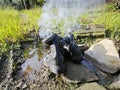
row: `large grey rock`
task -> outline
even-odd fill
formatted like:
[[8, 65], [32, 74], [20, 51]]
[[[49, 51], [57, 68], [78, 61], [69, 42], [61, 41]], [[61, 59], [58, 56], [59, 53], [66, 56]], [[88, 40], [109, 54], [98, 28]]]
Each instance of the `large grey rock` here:
[[85, 52], [85, 56], [90, 60], [101, 69], [106, 72], [110, 73], [114, 73], [118, 71], [119, 69], [120, 71], [120, 60], [119, 55], [116, 49], [112, 40], [107, 39], [103, 39], [103, 40], [93, 45], [86, 51]]
[[113, 82], [111, 82], [113, 83], [109, 85], [109, 88], [112, 89], [116, 89], [120, 90], [120, 75], [116, 78], [115, 78]]
[[76, 89], [77, 90], [105, 90], [107, 89], [102, 86], [96, 83], [88, 83]]

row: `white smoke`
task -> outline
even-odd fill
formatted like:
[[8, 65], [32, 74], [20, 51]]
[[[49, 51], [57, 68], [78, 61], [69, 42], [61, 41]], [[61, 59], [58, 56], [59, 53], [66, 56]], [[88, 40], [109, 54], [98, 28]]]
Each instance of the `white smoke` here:
[[42, 9], [43, 9], [42, 15], [41, 16], [41, 20], [39, 20], [39, 26], [42, 28], [39, 30], [43, 30], [43, 31], [47, 29], [53, 30], [58, 29], [59, 29], [59, 28], [61, 24], [62, 29], [65, 30], [71, 27], [72, 26], [74, 26], [79, 25], [77, 21], [78, 17], [84, 12], [88, 10], [96, 7], [97, 6], [101, 5], [105, 3], [105, 0], [46, 0], [46, 3], [44, 5]]

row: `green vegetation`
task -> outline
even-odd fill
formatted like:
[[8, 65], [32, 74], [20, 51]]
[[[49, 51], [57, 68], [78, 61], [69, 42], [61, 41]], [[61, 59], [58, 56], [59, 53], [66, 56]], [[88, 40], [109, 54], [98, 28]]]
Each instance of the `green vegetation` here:
[[103, 8], [99, 8], [98, 11], [96, 8], [96, 12], [90, 12], [82, 14], [78, 20], [79, 23], [83, 25], [103, 25], [105, 29], [109, 35], [107, 35], [109, 38], [114, 39], [119, 39], [120, 41], [120, 12], [116, 10], [114, 9], [116, 9], [114, 4], [109, 4], [111, 5], [106, 5], [104, 9]]
[[5, 8], [9, 6], [10, 7], [14, 8], [18, 10], [25, 9], [30, 9], [36, 7], [42, 7], [45, 2], [45, 0], [0, 0], [0, 8]]
[[[19, 43], [20, 40], [24, 40], [25, 39], [25, 35], [29, 33], [30, 31], [35, 30], [37, 31], [38, 29], [38, 25], [37, 23], [40, 18], [40, 14], [42, 13], [42, 9], [40, 8], [36, 8], [27, 10], [23, 10], [19, 11], [14, 9], [9, 9], [10, 8], [6, 9], [0, 9], [0, 50], [1, 48], [0, 54], [1, 56], [1, 53], [7, 51], [9, 47], [10, 44], [15, 43]], [[110, 4], [112, 5], [106, 5], [105, 7], [99, 8], [96, 9], [94, 13], [94, 11], [90, 11], [81, 15], [78, 19], [78, 21], [80, 24], [81, 25], [103, 25], [105, 29], [107, 32], [109, 38], [116, 39], [120, 40], [120, 14], [118, 10], [114, 10], [116, 9], [114, 4]], [[56, 26], [55, 30], [60, 30], [63, 34], [65, 29], [64, 26], [64, 20], [59, 21], [61, 22], [56, 22], [54, 19], [53, 21], [55, 28]], [[70, 20], [72, 20], [71, 17]]]
[[21, 40], [25, 39], [24, 35], [28, 33], [29, 31], [33, 30], [37, 30], [38, 26], [37, 22], [40, 17], [41, 11], [42, 11], [41, 8], [36, 8], [38, 9], [25, 10], [19, 11], [12, 9], [13, 10], [9, 9], [11, 10], [7, 9], [0, 9], [0, 49], [1, 49], [0, 53], [1, 53], [7, 50], [8, 44], [16, 42], [20, 42], [18, 41]]
[[[113, 38], [120, 39], [120, 36], [117, 36], [120, 35], [120, 17], [120, 13], [116, 12], [104, 12], [100, 14], [94, 21], [95, 24], [103, 24], [105, 28], [105, 30], [108, 30], [111, 34], [110, 33], [110, 38], [115, 39]], [[118, 32], [119, 34], [117, 34]], [[116, 33], [117, 35], [115, 35]]]

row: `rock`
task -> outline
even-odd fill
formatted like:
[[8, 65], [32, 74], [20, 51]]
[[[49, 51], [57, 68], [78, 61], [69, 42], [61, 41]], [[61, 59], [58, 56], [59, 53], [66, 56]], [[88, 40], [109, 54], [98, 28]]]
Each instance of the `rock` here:
[[8, 56], [4, 55], [2, 57], [1, 55], [0, 64], [0, 83], [2, 83], [5, 79], [6, 78], [7, 78], [8, 73], [9, 75], [10, 65], [10, 59], [9, 61], [6, 57]]
[[87, 82], [94, 81], [98, 80], [98, 78], [95, 74], [91, 72], [86, 68], [82, 65], [81, 64], [77, 65], [71, 62], [66, 62], [67, 70], [67, 71], [64, 77], [65, 77], [64, 80], [67, 80], [65, 81], [75, 83], [82, 82], [80, 83], [84, 82]]
[[118, 71], [119, 69], [120, 71], [120, 59], [117, 51], [114, 45], [113, 41], [112, 41], [108, 39], [103, 39], [103, 40], [93, 45], [86, 51], [85, 52], [85, 57], [87, 57], [89, 61], [90, 60], [91, 60], [93, 64], [94, 64], [102, 70], [109, 73], [114, 73]]
[[27, 87], [27, 85], [25, 83], [22, 87], [22, 89], [26, 89]]
[[[85, 82], [97, 81], [99, 78], [93, 73], [81, 64], [75, 64], [69, 61], [67, 61], [66, 64], [67, 72], [66, 70], [65, 76], [64, 74], [62, 78], [63, 80], [63, 81], [72, 83]], [[55, 59], [56, 53], [54, 49], [56, 48], [53, 46], [50, 47], [51, 52], [47, 55], [46, 56], [42, 61], [43, 65], [41, 66], [43, 66], [41, 70], [41, 72], [44, 72], [42, 73], [41, 73], [40, 77], [42, 77], [43, 82], [45, 78], [45, 77], [51, 74], [50, 73], [49, 71], [54, 72], [52, 73], [57, 73], [58, 67], [56, 64]], [[44, 68], [48, 68], [49, 70], [48, 70]]]
[[58, 74], [59, 67], [56, 63], [56, 58], [55, 60], [56, 56], [56, 52], [57, 54], [56, 49], [57, 48], [53, 45], [51, 45], [50, 48], [50, 53], [46, 55], [46, 56], [43, 61], [43, 64], [51, 69], [49, 70], [55, 74]]
[[102, 86], [96, 83], [88, 83], [76, 89], [77, 90], [105, 90], [107, 89]]
[[[73, 63], [68, 61], [67, 63], [66, 61], [66, 67], [67, 69], [66, 73], [63, 78], [63, 81], [72, 82], [72, 83], [85, 82], [95, 81], [99, 79], [98, 78], [95, 74], [91, 72], [86, 68], [82, 65], [81, 64], [77, 65], [78, 64], [73, 64]], [[55, 49], [54, 51], [55, 47], [53, 46], [50, 47], [51, 52], [43, 59], [43, 64], [48, 67], [49, 67], [50, 71], [54, 73], [57, 73], [58, 68], [59, 68], [56, 64], [55, 58], [56, 54]], [[43, 68], [44, 74], [43, 72], [41, 76], [44, 77], [45, 77], [49, 75]]]
[[23, 83], [24, 82], [19, 82], [16, 86], [16, 88], [21, 87]]
[[116, 89], [120, 90], [120, 75], [116, 78], [115, 78], [113, 82], [111, 82], [113, 83], [109, 85], [109, 87], [111, 90]]
[[[87, 82], [96, 81], [98, 80], [98, 78], [95, 74], [91, 72], [86, 68], [82, 65], [81, 64], [77, 65], [73, 63], [68, 61], [67, 63], [66, 61], [67, 71], [65, 75], [56, 76], [58, 75], [53, 76], [55, 75], [51, 76], [53, 75], [49, 73], [51, 73], [50, 70], [47, 70], [47, 68], [50, 69], [47, 67], [45, 67], [44, 64], [46, 64], [44, 61], [43, 64], [44, 68], [43, 66], [41, 70], [41, 73], [43, 69], [43, 74], [42, 72], [40, 76], [40, 80], [39, 82], [41, 86], [39, 86], [41, 90], [61, 90], [62, 87], [62, 90], [76, 90], [74, 89], [78, 87], [76, 86], [80, 83], [85, 82], [83, 83]], [[30, 85], [30, 88], [37, 88], [38, 86], [35, 87]]]

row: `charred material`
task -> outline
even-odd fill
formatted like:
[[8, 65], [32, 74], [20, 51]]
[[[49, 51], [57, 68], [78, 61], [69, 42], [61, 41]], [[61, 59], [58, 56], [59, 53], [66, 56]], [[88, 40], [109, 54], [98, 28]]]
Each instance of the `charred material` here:
[[[87, 60], [86, 59], [84, 56], [84, 54], [75, 41], [74, 38], [73, 34], [69, 34], [63, 38], [54, 33], [53, 32], [49, 38], [47, 36], [47, 40], [46, 38], [44, 42], [47, 44], [56, 46], [55, 47], [56, 52], [56, 56], [55, 58], [56, 64], [58, 67], [56, 71], [57, 71], [57, 74], [65, 74], [66, 70], [66, 68], [65, 61], [68, 60], [69, 60], [76, 64], [82, 64], [88, 69], [92, 72], [96, 74], [100, 79], [101, 80], [101, 84], [105, 84], [104, 80], [105, 81], [104, 75], [103, 77], [100, 71], [99, 73], [99, 71], [92, 63]], [[65, 48], [65, 47], [69, 47], [70, 48]]]

